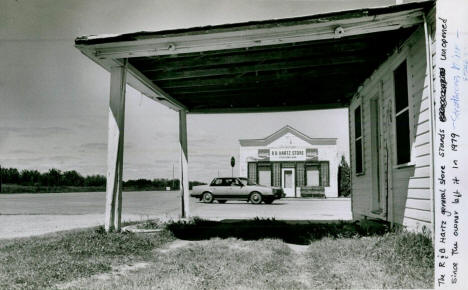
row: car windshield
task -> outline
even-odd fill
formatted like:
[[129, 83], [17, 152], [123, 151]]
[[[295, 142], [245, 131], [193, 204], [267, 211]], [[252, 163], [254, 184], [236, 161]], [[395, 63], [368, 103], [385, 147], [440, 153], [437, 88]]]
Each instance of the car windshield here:
[[256, 183], [251, 182], [246, 178], [239, 178], [239, 180], [243, 183], [241, 184], [248, 185], [256, 185]]

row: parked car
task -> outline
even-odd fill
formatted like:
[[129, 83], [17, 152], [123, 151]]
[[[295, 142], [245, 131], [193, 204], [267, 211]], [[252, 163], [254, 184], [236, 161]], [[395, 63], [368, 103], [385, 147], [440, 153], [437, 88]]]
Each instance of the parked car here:
[[193, 197], [197, 198], [206, 203], [212, 203], [215, 199], [220, 203], [224, 203], [229, 200], [244, 200], [252, 202], [254, 204], [259, 204], [263, 202], [270, 204], [275, 200], [285, 196], [284, 191], [280, 188], [274, 188], [266, 186], [250, 183], [247, 178], [227, 177], [220, 177], [218, 178], [214, 178], [212, 182], [208, 185], [194, 186], [190, 195]]

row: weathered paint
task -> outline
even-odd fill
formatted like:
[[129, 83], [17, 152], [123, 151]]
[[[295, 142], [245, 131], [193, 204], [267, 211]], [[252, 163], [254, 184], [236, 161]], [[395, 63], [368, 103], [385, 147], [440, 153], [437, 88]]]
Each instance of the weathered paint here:
[[[430, 68], [427, 63], [424, 27], [422, 24], [365, 82], [351, 102], [349, 113], [350, 133], [350, 139], [354, 141], [354, 110], [357, 106], [361, 106], [363, 143], [363, 163], [364, 173], [357, 175], [356, 171], [354, 142], [351, 142], [350, 150], [352, 169], [353, 217], [357, 219], [365, 217], [386, 220], [392, 223], [404, 225], [411, 230], [422, 229], [423, 225], [432, 230], [432, 193], [431, 189], [432, 173], [430, 168], [432, 160], [431, 139], [432, 132], [430, 114]], [[394, 87], [393, 72], [405, 59], [407, 64], [407, 70], [411, 155], [411, 162], [402, 166], [396, 165], [396, 150], [394, 100]], [[371, 132], [375, 125], [375, 121], [371, 123], [370, 106], [371, 98], [378, 98], [380, 115], [379, 157], [381, 161], [380, 165], [373, 163]], [[379, 165], [381, 198], [380, 204], [376, 207], [376, 191], [375, 187], [377, 166]]]

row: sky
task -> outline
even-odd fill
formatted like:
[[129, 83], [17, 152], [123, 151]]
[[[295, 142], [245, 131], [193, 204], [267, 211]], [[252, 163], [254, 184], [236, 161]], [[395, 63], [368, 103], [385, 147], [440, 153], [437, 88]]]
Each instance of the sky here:
[[[52, 168], [63, 170], [76, 170], [84, 175], [106, 173], [108, 104], [109, 100], [109, 73], [84, 56], [73, 46], [75, 38], [82, 35], [135, 32], [143, 30], [150, 31], [298, 16], [348, 9], [391, 5], [395, 1], [295, 0], [160, 0], [156, 1], [90, 0], [44, 0], [38, 1], [0, 0], [0, 166], [24, 169], [37, 169], [42, 172]], [[209, 181], [218, 174], [231, 175], [230, 158], [239, 156], [239, 139], [264, 138], [287, 124], [310, 136], [319, 138], [338, 137], [338, 151], [348, 159], [349, 149], [347, 108], [323, 111], [305, 111], [280, 113], [188, 115], [189, 180]], [[176, 179], [179, 175], [178, 113], [147, 98], [134, 89], [127, 87], [124, 156], [124, 179], [147, 178], [172, 178], [174, 169]]]

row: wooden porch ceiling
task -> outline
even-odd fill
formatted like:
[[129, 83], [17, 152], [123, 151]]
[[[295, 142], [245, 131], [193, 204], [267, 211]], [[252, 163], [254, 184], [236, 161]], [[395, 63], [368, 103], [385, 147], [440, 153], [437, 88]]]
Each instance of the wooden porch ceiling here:
[[358, 87], [397, 46], [413, 29], [409, 28], [385, 33], [375, 33], [371, 35], [362, 35], [339, 39], [277, 45], [176, 55], [168, 55], [130, 58], [128, 62], [163, 90], [183, 104], [192, 112], [241, 111], [254, 111], [294, 109], [345, 107]]
[[176, 109], [182, 109], [191, 113], [256, 112], [346, 107], [360, 85], [415, 29], [423, 20], [424, 10], [433, 3], [429, 1], [379, 8], [344, 11], [305, 17], [158, 32], [144, 32], [107, 37], [82, 37], [76, 39], [75, 44], [81, 51], [106, 69], [122, 63], [121, 59], [128, 59], [129, 82], [153, 99]]

